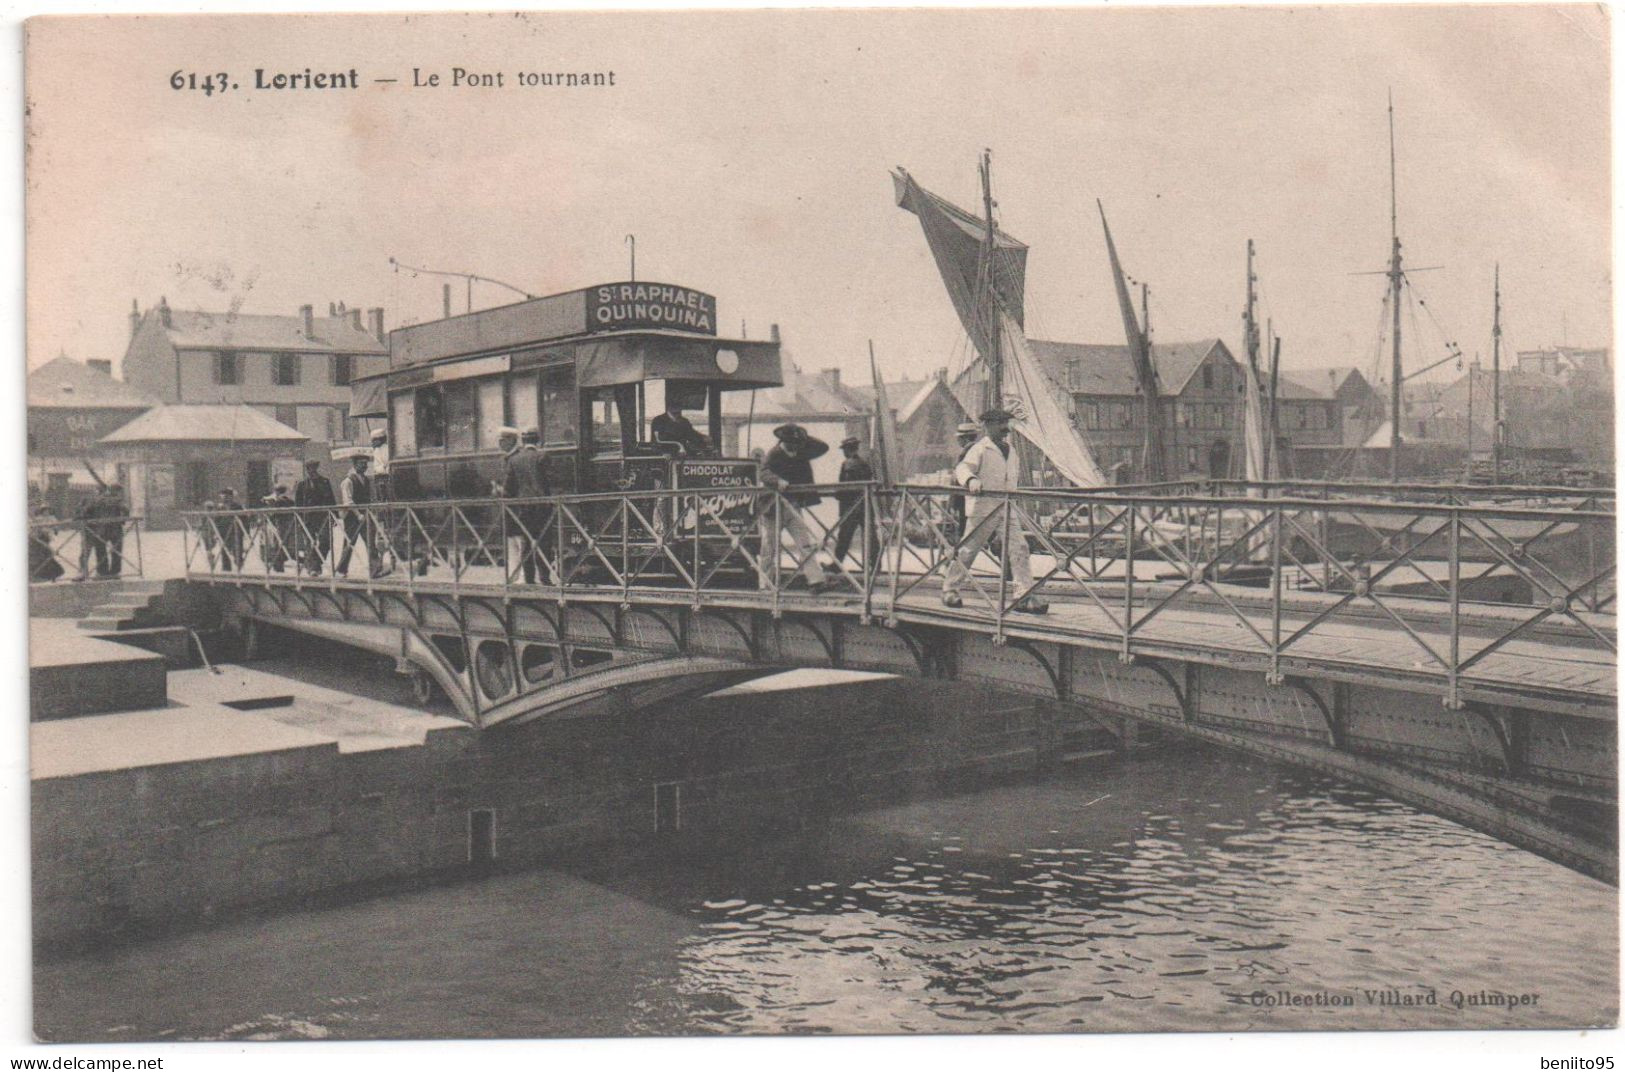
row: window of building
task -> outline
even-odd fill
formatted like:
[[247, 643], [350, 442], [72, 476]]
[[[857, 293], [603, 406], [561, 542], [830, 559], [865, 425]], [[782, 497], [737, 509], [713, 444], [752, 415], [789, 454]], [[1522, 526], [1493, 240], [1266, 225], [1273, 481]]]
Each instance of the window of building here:
[[239, 354], [231, 351], [216, 352], [214, 361], [215, 383], [222, 385], [237, 385], [241, 383]]
[[346, 386], [350, 384], [353, 375], [352, 356], [347, 354], [336, 354], [332, 356], [331, 370], [332, 374], [331, 378], [333, 386]]
[[1204, 365], [1202, 369], [1202, 378], [1203, 388], [1211, 390], [1214, 386], [1214, 371], [1212, 365]]
[[274, 419], [286, 426], [292, 428], [297, 428], [297, 407], [293, 405], [279, 405], [274, 406]]
[[1186, 448], [1186, 466], [1187, 470], [1196, 470], [1199, 466], [1199, 449], [1193, 445]]
[[1079, 428], [1091, 429], [1097, 427], [1096, 420], [1096, 406], [1093, 401], [1087, 402], [1075, 402], [1076, 419]]
[[[476, 385], [478, 428], [478, 446], [483, 449], [496, 448], [498, 444], [498, 431], [506, 423], [504, 382], [500, 377], [481, 381]], [[518, 418], [517, 425], [522, 428], [531, 426], [522, 418]]]
[[295, 386], [300, 382], [299, 371], [300, 356], [296, 353], [279, 353], [274, 356], [272, 364], [272, 383], [277, 386]]
[[410, 392], [401, 392], [390, 397], [391, 428], [390, 438], [393, 455], [410, 455], [418, 453], [414, 401], [414, 394]]
[[353, 440], [348, 434], [350, 422], [348, 418], [348, 406], [342, 405], [327, 408], [328, 438], [330, 442], [348, 442]]
[[444, 448], [446, 444], [446, 417], [441, 390], [437, 385], [418, 388], [413, 394], [413, 408], [415, 415], [416, 444], [419, 449]]
[[552, 445], [574, 446], [577, 442], [579, 418], [572, 366], [560, 366], [547, 369], [542, 373], [541, 394], [542, 428], [545, 443]]
[[472, 452], [476, 447], [476, 407], [473, 382], [465, 382], [444, 385], [446, 439], [445, 444], [448, 452]]

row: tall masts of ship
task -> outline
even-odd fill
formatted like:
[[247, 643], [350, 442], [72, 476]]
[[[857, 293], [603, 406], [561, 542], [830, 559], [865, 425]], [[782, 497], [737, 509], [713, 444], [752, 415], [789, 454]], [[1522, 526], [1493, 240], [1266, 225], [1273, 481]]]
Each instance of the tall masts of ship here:
[[1148, 287], [1142, 284], [1142, 306], [1145, 323], [1143, 331], [1134, 310], [1126, 278], [1123, 272], [1101, 202], [1097, 200], [1128, 345], [1139, 391], [1142, 396], [1145, 422], [1143, 480], [1154, 483], [1164, 481], [1166, 469], [1161, 398], [1154, 365], [1151, 359], [1148, 302]]
[[1390, 416], [1391, 425], [1390, 473], [1392, 482], [1396, 484], [1400, 482], [1402, 440], [1401, 425], [1403, 372], [1401, 338], [1401, 290], [1404, 280], [1401, 243], [1397, 233], [1397, 175], [1392, 94], [1390, 89], [1389, 98], [1391, 222], [1391, 259], [1388, 274], [1392, 307], [1392, 354]]
[[1492, 337], [1492, 483], [1499, 486], [1501, 480], [1501, 449], [1503, 430], [1501, 421], [1500, 364], [1502, 331], [1501, 322], [1501, 306], [1499, 282], [1499, 263], [1495, 265], [1494, 288], [1494, 315]]
[[997, 290], [994, 284], [995, 258], [997, 250], [994, 204], [991, 192], [991, 149], [985, 149], [979, 165], [986, 223], [982, 263], [982, 274], [984, 278], [983, 295], [986, 303], [987, 345], [986, 361], [988, 374], [984, 387], [983, 410], [1003, 407], [1003, 375], [1001, 345], [1002, 325]]

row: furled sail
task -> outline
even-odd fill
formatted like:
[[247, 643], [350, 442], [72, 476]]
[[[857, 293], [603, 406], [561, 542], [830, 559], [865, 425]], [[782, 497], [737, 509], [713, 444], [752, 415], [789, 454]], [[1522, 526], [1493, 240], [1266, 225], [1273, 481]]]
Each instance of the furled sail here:
[[[1014, 414], [1013, 429], [1045, 455], [1056, 470], [1075, 485], [1091, 488], [1105, 483], [1102, 472], [1072, 417], [1070, 397], [1045, 374], [1024, 335], [1024, 288], [1027, 245], [996, 229], [991, 264], [984, 264], [988, 223], [919, 186], [901, 167], [893, 175], [898, 206], [917, 216], [954, 307], [979, 356], [991, 352], [996, 330], [1002, 362], [1004, 394], [1003, 406]], [[996, 324], [986, 315], [990, 304], [997, 310]], [[991, 304], [984, 299], [989, 286], [997, 300]]]
[[875, 426], [874, 447], [871, 452], [878, 480], [884, 486], [891, 486], [903, 478], [898, 431], [895, 416], [890, 404], [885, 385], [879, 372], [871, 345], [870, 353], [872, 380], [875, 392]]
[[1100, 213], [1117, 295], [1138, 388], [1144, 401], [1145, 417], [1144, 478], [1151, 483], [1166, 479], [1166, 453], [1164, 448], [1161, 388], [1150, 350], [1148, 334], [1143, 330], [1135, 314], [1127, 283], [1101, 203], [1097, 199], [1097, 208]]

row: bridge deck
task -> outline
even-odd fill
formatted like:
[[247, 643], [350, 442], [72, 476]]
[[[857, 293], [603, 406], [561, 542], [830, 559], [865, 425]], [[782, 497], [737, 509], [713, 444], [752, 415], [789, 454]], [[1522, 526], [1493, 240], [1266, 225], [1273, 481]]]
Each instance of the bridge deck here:
[[[1348, 604], [1282, 649], [1275, 663], [1282, 672], [1436, 689], [1451, 659], [1448, 609], [1437, 603], [1385, 596], [1383, 605], [1399, 610], [1404, 629], [1375, 604]], [[1171, 584], [1137, 586], [1130, 651], [1264, 670], [1270, 669], [1274, 626], [1267, 592], [1222, 584], [1212, 591], [1192, 590], [1145, 620], [1148, 609], [1174, 589]], [[1593, 717], [1616, 717], [1616, 655], [1571, 625], [1554, 620], [1528, 629], [1470, 667], [1460, 675], [1463, 692], [1484, 699], [1549, 697], [1584, 706]], [[508, 599], [688, 606], [696, 603], [693, 592], [677, 588], [574, 585], [568, 587], [504, 585], [500, 570], [474, 568], [454, 582], [434, 577], [407, 579], [396, 573], [374, 580], [241, 575], [193, 577], [222, 584]], [[1004, 636], [1123, 650], [1122, 593], [1107, 586], [1094, 600], [1080, 590], [1052, 593], [1048, 615], [1010, 614], [1003, 621]], [[889, 585], [877, 584], [869, 603], [868, 614], [989, 634], [999, 628], [971, 585], [962, 610], [942, 607], [934, 577], [913, 588], [906, 574], [894, 605]], [[700, 593], [698, 604], [859, 617], [866, 611], [856, 592], [825, 594], [716, 589]], [[1477, 604], [1462, 608], [1458, 657], [1463, 660], [1528, 619], [1533, 608]], [[1284, 592], [1280, 636], [1283, 642], [1337, 601], [1335, 595]], [[1612, 638], [1612, 617], [1596, 619], [1598, 630]], [[981, 576], [978, 582], [996, 589], [997, 577]]]

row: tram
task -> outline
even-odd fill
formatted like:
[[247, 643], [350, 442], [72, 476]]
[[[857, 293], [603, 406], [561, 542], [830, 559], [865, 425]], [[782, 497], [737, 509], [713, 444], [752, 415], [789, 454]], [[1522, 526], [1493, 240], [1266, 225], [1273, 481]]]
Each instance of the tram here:
[[[564, 571], [575, 570], [591, 552], [583, 527], [600, 543], [658, 544], [660, 534], [698, 525], [706, 539], [692, 539], [696, 568], [716, 576], [720, 559], [734, 554], [723, 573], [744, 574], [740, 543], [754, 556], [758, 541], [750, 496], [738, 492], [761, 483], [756, 461], [726, 456], [722, 408], [723, 392], [760, 389], [783, 384], [779, 342], [718, 337], [715, 297], [691, 288], [650, 282], [615, 282], [396, 329], [390, 333], [388, 372], [352, 382], [352, 416], [387, 419], [390, 448], [390, 499], [403, 502], [489, 499], [504, 470], [497, 434], [502, 427], [536, 428], [554, 493], [632, 493], [670, 489], [710, 491], [726, 502], [701, 514], [693, 500], [663, 499], [661, 513], [623, 534], [615, 526], [616, 502], [578, 504], [576, 524], [563, 526]], [[655, 440], [649, 425], [673, 403], [706, 437], [705, 449], [685, 454]], [[677, 579], [666, 555], [650, 554], [638, 580]]]

